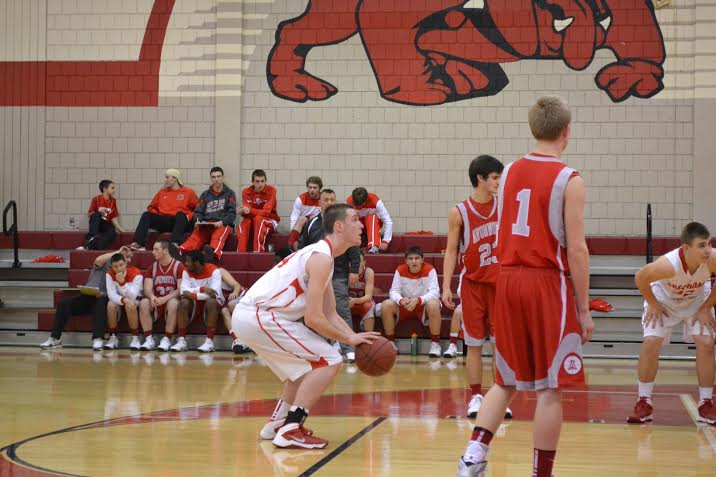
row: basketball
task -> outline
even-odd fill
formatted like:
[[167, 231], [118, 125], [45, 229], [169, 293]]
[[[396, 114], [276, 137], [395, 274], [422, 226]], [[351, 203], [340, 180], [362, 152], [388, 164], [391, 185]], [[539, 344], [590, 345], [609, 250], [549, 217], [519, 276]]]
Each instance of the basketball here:
[[390, 341], [383, 337], [379, 337], [370, 344], [361, 344], [356, 349], [356, 365], [365, 375], [376, 377], [381, 376], [389, 372], [393, 367], [397, 358], [397, 354]]

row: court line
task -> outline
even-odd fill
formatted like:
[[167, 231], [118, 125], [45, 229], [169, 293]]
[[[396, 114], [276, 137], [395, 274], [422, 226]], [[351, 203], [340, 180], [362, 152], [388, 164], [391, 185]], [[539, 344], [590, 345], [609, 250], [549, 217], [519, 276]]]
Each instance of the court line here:
[[388, 418], [384, 416], [378, 418], [353, 436], [335, 449], [325, 457], [312, 466], [300, 475], [298, 477], [307, 477], [312, 475], [339, 455], [365, 435], [371, 431]]
[[698, 422], [698, 408], [695, 400], [690, 394], [679, 394], [680, 398], [687, 411], [699, 430], [703, 431], [704, 436], [716, 455], [716, 437], [713, 431], [707, 424]]

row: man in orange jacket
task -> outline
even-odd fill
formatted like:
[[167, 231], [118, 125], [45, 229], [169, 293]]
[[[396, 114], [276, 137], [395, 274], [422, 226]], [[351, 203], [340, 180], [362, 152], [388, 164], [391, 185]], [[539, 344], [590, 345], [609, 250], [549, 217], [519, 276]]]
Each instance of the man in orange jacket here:
[[183, 242], [185, 233], [191, 231], [191, 221], [193, 217], [193, 212], [198, 203], [198, 198], [193, 190], [181, 184], [181, 173], [176, 169], [166, 169], [164, 187], [154, 197], [147, 209], [142, 215], [134, 235], [134, 240], [130, 247], [134, 250], [145, 250], [147, 232], [151, 228], [161, 232], [172, 232], [170, 242], [176, 246]]
[[267, 183], [266, 173], [262, 170], [258, 169], [252, 172], [252, 185], [242, 190], [242, 203], [238, 210], [243, 218], [238, 227], [238, 252], [247, 252], [251, 240], [254, 252], [266, 252], [271, 235], [276, 229], [280, 220], [276, 210], [276, 189]]

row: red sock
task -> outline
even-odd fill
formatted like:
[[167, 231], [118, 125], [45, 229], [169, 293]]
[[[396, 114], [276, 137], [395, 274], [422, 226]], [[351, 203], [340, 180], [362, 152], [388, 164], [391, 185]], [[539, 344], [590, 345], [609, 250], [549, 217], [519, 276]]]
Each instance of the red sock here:
[[470, 441], [476, 441], [488, 447], [493, 437], [493, 433], [486, 429], [479, 427], [475, 426]]
[[291, 246], [298, 240], [299, 236], [299, 232], [295, 230], [291, 230], [288, 240], [289, 247], [290, 246]]
[[165, 330], [164, 336], [170, 339], [172, 338], [173, 334], [172, 332], [166, 332]]
[[117, 332], [117, 328], [115, 327], [108, 327], [108, 330], [110, 334], [116, 334]]
[[534, 451], [533, 477], [551, 477], [556, 451], [552, 451], [540, 450], [535, 448]]
[[139, 334], [139, 330], [137, 328], [129, 330], [131, 331], [131, 335], [134, 336], [138, 336]]
[[179, 337], [185, 337], [186, 333], [186, 328], [180, 328], [179, 327], [178, 332]]
[[394, 342], [395, 338], [395, 336], [393, 335], [387, 335], [385, 336], [388, 341]]
[[481, 389], [481, 384], [470, 384], [470, 389], [472, 393], [472, 395], [482, 394]]
[[208, 327], [207, 330], [207, 336], [208, 338], [213, 340], [213, 339], [215, 335], [215, 328], [211, 327]]
[[450, 343], [453, 344], [457, 344], [458, 339], [458, 335], [456, 334], [451, 334], [450, 337]]
[[438, 342], [439, 344], [440, 337], [439, 335], [435, 335], [431, 334], [431, 341], [434, 342]]
[[234, 330], [230, 331], [230, 334], [233, 340], [236, 340], [237, 338], [237, 337], [234, 331], [232, 331]]
[[148, 330], [150, 331], [144, 331], [144, 337], [146, 338], [152, 336], [152, 330]]

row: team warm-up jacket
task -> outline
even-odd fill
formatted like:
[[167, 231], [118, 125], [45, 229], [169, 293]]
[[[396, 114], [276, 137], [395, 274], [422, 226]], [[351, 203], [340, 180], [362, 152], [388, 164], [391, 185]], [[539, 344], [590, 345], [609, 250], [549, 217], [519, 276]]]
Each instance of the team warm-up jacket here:
[[142, 292], [144, 278], [141, 272], [138, 268], [129, 265], [126, 270], [126, 274], [123, 282], [119, 282], [114, 271], [110, 268], [106, 274], [106, 282], [107, 294], [110, 301], [117, 305], [123, 305], [125, 299], [136, 303]]
[[216, 300], [223, 304], [222, 282], [221, 275], [219, 268], [212, 264], [205, 264], [202, 272], [196, 274], [192, 273], [185, 269], [182, 275], [182, 280], [180, 290], [182, 295], [186, 292], [192, 293], [195, 300], [204, 301], [210, 297], [206, 292], [207, 288], [213, 290], [216, 294]]
[[233, 190], [224, 185], [222, 191], [217, 194], [211, 187], [202, 193], [197, 206], [194, 211], [194, 215], [197, 221], [202, 222], [202, 221], [211, 222], [221, 221], [224, 226], [233, 226], [236, 218], [237, 207], [236, 206], [236, 196]]
[[405, 298], [412, 298], [419, 297], [421, 305], [432, 299], [440, 300], [440, 291], [437, 273], [432, 265], [424, 263], [420, 271], [416, 274], [411, 273], [407, 264], [402, 264], [396, 269], [389, 294], [389, 298], [396, 303]]

